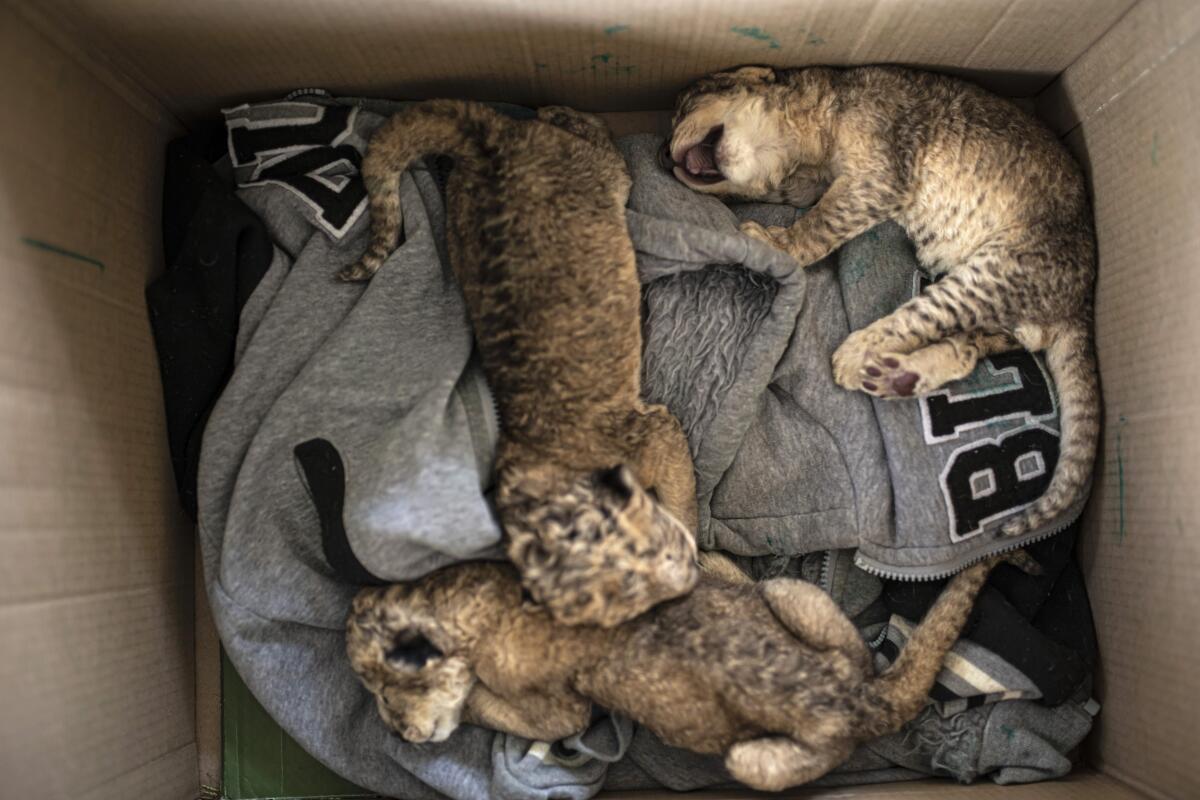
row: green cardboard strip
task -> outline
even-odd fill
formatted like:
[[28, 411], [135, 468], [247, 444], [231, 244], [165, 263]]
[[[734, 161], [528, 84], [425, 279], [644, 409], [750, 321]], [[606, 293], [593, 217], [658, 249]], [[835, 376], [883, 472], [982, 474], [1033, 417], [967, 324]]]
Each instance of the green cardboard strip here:
[[311, 756], [280, 728], [252, 695], [222, 650], [223, 797], [229, 800], [343, 800], [347, 798], [374, 798], [378, 796], [341, 778]]

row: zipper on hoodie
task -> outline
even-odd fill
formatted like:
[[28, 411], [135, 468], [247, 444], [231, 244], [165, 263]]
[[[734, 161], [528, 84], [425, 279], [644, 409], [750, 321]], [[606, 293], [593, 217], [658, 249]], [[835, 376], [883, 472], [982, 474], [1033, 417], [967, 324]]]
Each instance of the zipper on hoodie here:
[[1046, 539], [1064, 530], [1079, 519], [1083, 512], [1083, 503], [1080, 508], [1059, 525], [1043, 532], [1009, 541], [985, 549], [981, 552], [951, 567], [925, 567], [891, 568], [869, 559], [856, 552], [854, 558], [856, 566], [871, 574], [884, 579], [907, 581], [932, 581], [947, 578], [966, 568], [996, 555], [1007, 553]]

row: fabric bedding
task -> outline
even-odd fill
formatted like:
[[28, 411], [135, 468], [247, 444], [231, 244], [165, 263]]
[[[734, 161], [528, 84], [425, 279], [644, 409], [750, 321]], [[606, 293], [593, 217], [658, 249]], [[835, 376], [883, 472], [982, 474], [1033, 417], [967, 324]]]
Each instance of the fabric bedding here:
[[[192, 245], [175, 248], [168, 273], [147, 295], [154, 317], [181, 495], [195, 488], [206, 584], [223, 642], [245, 682], [286, 730], [325, 764], [375, 792], [404, 797], [590, 797], [612, 772], [618, 784], [641, 775], [668, 787], [671, 769], [650, 766], [692, 757], [660, 754], [628, 721], [599, 715], [590, 730], [554, 748], [466, 726], [441, 747], [407, 745], [387, 731], [344, 660], [343, 623], [350, 599], [363, 583], [410, 579], [463, 559], [498, 557], [499, 532], [488, 504], [496, 420], [444, 248], [443, 161], [412, 169], [401, 183], [406, 239], [370, 285], [344, 285], [332, 277], [365, 247], [368, 221], [358, 166], [367, 137], [400, 104], [306, 96], [226, 110], [220, 159], [178, 152], [180, 181], [205, 190], [184, 192]], [[1054, 468], [1058, 433], [1054, 392], [1039, 358], [1022, 352], [993, 357], [963, 381], [928, 399], [895, 402], [844, 392], [833, 384], [828, 357], [847, 333], [903, 302], [925, 280], [899, 227], [882, 224], [809, 270], [736, 230], [741, 219], [787, 225], [801, 210], [759, 204], [731, 206], [689, 191], [656, 165], [656, 138], [634, 135], [618, 141], [635, 181], [627, 215], [644, 287], [644, 394], [668, 405], [684, 424], [696, 463], [702, 546], [727, 550], [766, 569], [802, 571], [805, 554], [817, 554], [834, 569], [801, 576], [861, 587], [882, 586], [877, 578], [940, 578], [1002, 546], [991, 534], [1000, 521], [1036, 498]], [[929, 710], [943, 719], [980, 711], [979, 692], [1012, 708], [1041, 696], [1037, 683], [985, 646], [964, 642], [958, 657], [990, 669], [986, 688], [947, 678], [958, 701]], [[869, 601], [847, 600], [881, 660], [903, 642], [906, 620], [886, 608], [882, 588]], [[862, 780], [938, 770], [883, 745], [859, 757]], [[1076, 717], [1067, 735], [1041, 738], [1045, 758], [1010, 776], [1047, 776], [1062, 766], [1048, 754], [1091, 725]], [[183, 341], [194, 355], [209, 340], [228, 344], [199, 366], [205, 382], [193, 384], [173, 359]], [[972, 768], [940, 770], [961, 778], [993, 771], [1002, 761], [976, 739]], [[229, 246], [217, 265], [195, 243], [205, 230]], [[1067, 517], [1025, 539], [1039, 539], [1072, 521]], [[611, 767], [627, 752], [634, 767]], [[260, 233], [251, 241], [238, 236], [249, 226]], [[220, 315], [203, 314], [220, 296]], [[696, 767], [688, 784], [712, 772]]]

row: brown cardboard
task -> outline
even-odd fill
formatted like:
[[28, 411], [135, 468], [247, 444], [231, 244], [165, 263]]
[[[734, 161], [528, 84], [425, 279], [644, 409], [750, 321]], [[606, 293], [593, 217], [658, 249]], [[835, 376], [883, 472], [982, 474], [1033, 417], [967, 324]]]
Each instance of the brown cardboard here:
[[[141, 293], [160, 263], [158, 211], [163, 144], [180, 126], [224, 104], [311, 85], [379, 96], [461, 95], [529, 103], [553, 101], [606, 110], [615, 131], [666, 130], [666, 108], [680, 84], [710, 69], [746, 62], [777, 64], [899, 62], [956, 70], [1006, 94], [1037, 95], [1037, 108], [1079, 154], [1093, 182], [1100, 258], [1096, 324], [1107, 420], [1093, 501], [1086, 516], [1084, 563], [1103, 646], [1098, 692], [1104, 706], [1089, 757], [1105, 774], [1084, 770], [1065, 781], [1015, 788], [935, 782], [792, 792], [785, 796], [835, 798], [903, 797], [1107, 800], [1136, 796], [1132, 786], [1156, 797], [1200, 797], [1200, 746], [1195, 735], [1200, 598], [1192, 578], [1200, 567], [1197, 377], [1189, 353], [1200, 337], [1200, 192], [1200, 5], [1190, 0], [813, 0], [544, 3], [455, 0], [435, 4], [373, 0], [320, 4], [275, 0], [233, 5], [192, 2], [57, 0], [37, 4], [0, 1], [0, 92], [8, 121], [0, 130], [0, 260], [0, 492], [7, 525], [0, 571], [0, 798], [190, 798], [220, 779], [218, 648], [205, 603], [194, 604], [193, 542], [178, 513], [167, 461], [158, 377]], [[744, 791], [689, 794], [698, 800], [752, 796]]]
[[340, 93], [368, 92], [383, 96], [457, 95], [535, 104], [567, 101], [592, 111], [667, 108], [678, 86], [708, 71], [738, 63], [796, 64], [894, 62], [950, 68], [982, 77], [986, 84], [1010, 94], [1033, 94], [1069, 65], [1133, 5], [1133, 0], [956, 0], [757, 0], [751, 4], [703, 0], [650, 3], [634, 0], [531, 4], [523, 2], [357, 0], [300, 6], [288, 0], [260, 0], [231, 7], [198, 2], [55, 0], [50, 4], [110, 53], [119, 53], [130, 72], [181, 117], [191, 119], [221, 104], [282, 93], [299, 87], [318, 86]]
[[1200, 294], [1200, 143], [1196, 128], [1200, 115], [1200, 6], [1176, 2], [1144, 2], [1064, 75], [1049, 97], [1063, 97], [1078, 121], [1067, 140], [1088, 165], [1094, 197], [1099, 253], [1099, 276], [1096, 301], [1098, 354], [1101, 368], [1106, 426], [1094, 493], [1086, 523], [1084, 566], [1102, 646], [1101, 690], [1105, 707], [1092, 741], [1093, 759], [1104, 771], [1161, 796], [1186, 797], [1200, 795], [1200, 742], [1195, 735], [1200, 678], [1186, 666], [1200, 658], [1200, 644], [1192, 634], [1200, 609], [1195, 577], [1200, 566], [1200, 494], [1196, 491], [1200, 434], [1196, 413], [1197, 378], [1180, 372], [1178, 362], [1200, 339], [1196, 301]]
[[191, 543], [180, 518], [166, 459], [157, 372], [141, 293], [147, 278], [157, 267], [161, 152], [170, 128], [131, 106], [126, 98], [4, 6], [0, 10], [0, 90], [7, 120], [0, 130], [0, 264], [5, 286], [0, 297], [0, 505], [4, 510], [4, 556], [0, 563], [0, 798], [189, 798], [195, 793], [196, 757], [193, 704]]

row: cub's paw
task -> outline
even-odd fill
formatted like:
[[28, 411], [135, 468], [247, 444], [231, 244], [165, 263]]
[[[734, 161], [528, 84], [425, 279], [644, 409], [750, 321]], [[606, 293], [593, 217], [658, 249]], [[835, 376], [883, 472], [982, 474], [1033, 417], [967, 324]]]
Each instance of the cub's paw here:
[[862, 366], [860, 380], [863, 390], [875, 396], [888, 399], [911, 397], [929, 391], [924, 385], [923, 378], [907, 356], [894, 353], [880, 353], [868, 352]]
[[741, 232], [783, 251], [788, 252], [791, 242], [791, 238], [788, 228], [776, 226], [765, 227], [755, 221], [745, 221], [740, 226]]
[[364, 259], [352, 265], [345, 267], [336, 274], [339, 281], [346, 282], [363, 282], [368, 281], [372, 278], [379, 268], [378, 263], [373, 266]]

